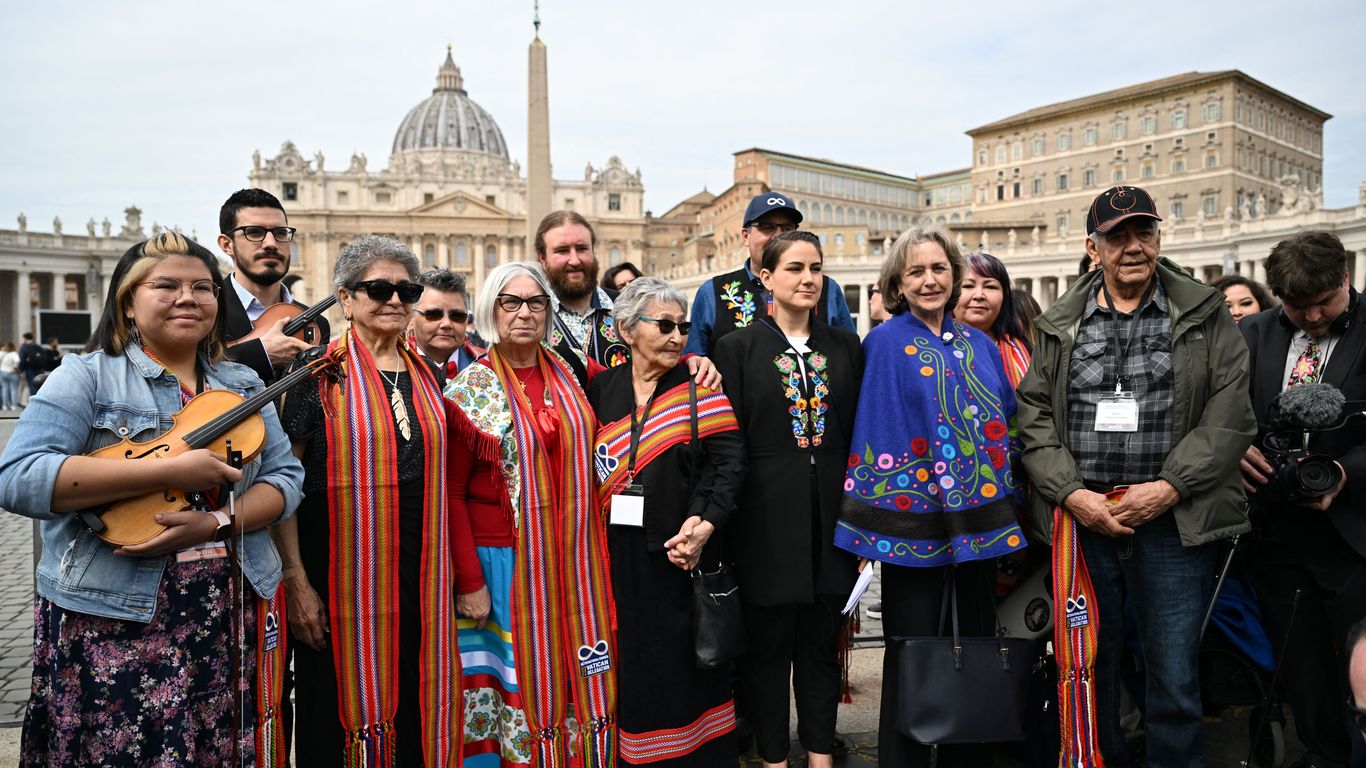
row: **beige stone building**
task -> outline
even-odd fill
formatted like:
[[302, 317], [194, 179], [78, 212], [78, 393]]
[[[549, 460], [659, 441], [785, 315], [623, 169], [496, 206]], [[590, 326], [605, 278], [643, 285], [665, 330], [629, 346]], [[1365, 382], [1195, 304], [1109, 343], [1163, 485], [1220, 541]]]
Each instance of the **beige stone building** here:
[[[297, 232], [290, 289], [306, 303], [331, 293], [331, 267], [340, 248], [358, 235], [370, 233], [389, 235], [409, 245], [425, 266], [444, 266], [466, 275], [473, 295], [490, 269], [501, 263], [535, 258], [534, 245], [528, 242], [528, 227], [533, 231], [537, 222], [528, 222], [527, 180], [519, 162], [512, 159], [500, 128], [491, 115], [470, 98], [460, 71], [449, 50], [430, 96], [417, 103], [398, 124], [386, 168], [372, 171], [365, 155], [353, 155], [343, 169], [327, 170], [322, 152], [307, 158], [288, 140], [274, 158], [254, 157], [248, 183], [279, 195]], [[552, 207], [578, 211], [593, 222], [597, 233], [599, 258], [604, 267], [627, 259], [641, 264], [646, 249], [642, 175], [613, 155], [602, 167], [587, 165], [581, 178], [552, 181]]]
[[739, 233], [744, 206], [754, 194], [775, 190], [791, 195], [805, 216], [804, 225], [824, 238], [827, 273], [841, 283], [861, 330], [866, 327], [866, 296], [890, 240], [912, 223], [946, 227], [965, 250], [982, 248], [1004, 259], [1016, 283], [1047, 306], [1074, 280], [1084, 248], [1086, 209], [1100, 190], [1117, 183], [1142, 185], [1152, 193], [1164, 217], [1162, 251], [1208, 280], [1230, 270], [1264, 279], [1262, 262], [1273, 244], [1301, 228], [1317, 227], [1336, 232], [1355, 255], [1350, 266], [1356, 286], [1366, 285], [1366, 184], [1360, 206], [1322, 210], [1323, 124], [1332, 116], [1235, 70], [1207, 73], [1193, 72], [1041, 107], [967, 131], [973, 142], [972, 167], [914, 178], [757, 148], [735, 153], [735, 185], [697, 212], [697, 235], [675, 260], [659, 264], [660, 272], [690, 291], [713, 274], [733, 268], [743, 258]]

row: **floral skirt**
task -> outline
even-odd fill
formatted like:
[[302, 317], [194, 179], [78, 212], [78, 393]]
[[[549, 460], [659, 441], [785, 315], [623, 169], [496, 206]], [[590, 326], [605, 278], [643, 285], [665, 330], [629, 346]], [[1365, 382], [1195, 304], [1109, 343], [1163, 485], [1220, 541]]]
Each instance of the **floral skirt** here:
[[[255, 610], [245, 610], [245, 669], [239, 677], [229, 643], [232, 630], [228, 559], [221, 558], [184, 563], [168, 562], [159, 587], [155, 611], [149, 623], [104, 618], [66, 610], [43, 598], [36, 607], [33, 684], [22, 735], [22, 766], [230, 766], [255, 764], [254, 735], [250, 725], [243, 732], [238, 755], [232, 753], [234, 709], [233, 683], [237, 681], [249, 725], [255, 710]], [[253, 605], [254, 593], [247, 587], [248, 605]]]

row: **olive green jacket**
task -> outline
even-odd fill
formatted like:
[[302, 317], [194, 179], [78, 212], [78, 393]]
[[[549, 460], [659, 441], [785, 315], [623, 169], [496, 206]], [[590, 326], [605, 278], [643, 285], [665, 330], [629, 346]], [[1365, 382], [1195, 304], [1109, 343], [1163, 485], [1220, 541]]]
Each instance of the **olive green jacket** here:
[[[1173, 262], [1159, 258], [1156, 271], [1169, 302], [1172, 324], [1173, 386], [1172, 447], [1157, 478], [1168, 480], [1181, 497], [1172, 509], [1183, 545], [1193, 546], [1246, 532], [1249, 528], [1238, 463], [1256, 435], [1256, 424], [1248, 393], [1249, 359], [1247, 348], [1218, 291], [1191, 278]], [[1084, 484], [1067, 445], [1068, 383], [1073, 343], [1089, 296], [1098, 289], [1099, 269], [1080, 279], [1036, 321], [1037, 335], [1031, 365], [1017, 391], [1019, 428], [1023, 444], [1023, 462], [1034, 487], [1030, 505], [1032, 533], [1051, 542], [1053, 507]]]

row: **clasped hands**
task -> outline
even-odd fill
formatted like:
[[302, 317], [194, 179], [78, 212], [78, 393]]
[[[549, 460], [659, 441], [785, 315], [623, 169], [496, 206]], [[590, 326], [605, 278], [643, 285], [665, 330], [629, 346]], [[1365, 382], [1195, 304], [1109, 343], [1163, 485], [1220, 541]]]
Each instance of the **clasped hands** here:
[[715, 529], [714, 524], [694, 515], [686, 519], [680, 528], [679, 533], [665, 542], [665, 548], [670, 562], [686, 571], [691, 570], [697, 566], [703, 549]]
[[1181, 498], [1175, 488], [1167, 480], [1160, 479], [1129, 486], [1123, 496], [1112, 505], [1106, 495], [1083, 488], [1070, 493], [1063, 502], [1064, 509], [1073, 515], [1083, 526], [1092, 531], [1110, 537], [1132, 535], [1135, 528], [1148, 522], [1170, 509]]

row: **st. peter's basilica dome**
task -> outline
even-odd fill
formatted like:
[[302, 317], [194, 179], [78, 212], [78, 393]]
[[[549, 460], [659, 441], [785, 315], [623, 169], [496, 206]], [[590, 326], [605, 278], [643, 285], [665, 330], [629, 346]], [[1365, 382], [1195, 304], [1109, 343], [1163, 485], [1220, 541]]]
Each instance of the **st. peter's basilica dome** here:
[[468, 97], [459, 68], [455, 64], [448, 46], [448, 54], [437, 75], [437, 84], [431, 96], [416, 105], [407, 115], [396, 132], [392, 150], [394, 154], [417, 150], [460, 150], [483, 153], [507, 159], [509, 155], [501, 130], [489, 113]]

